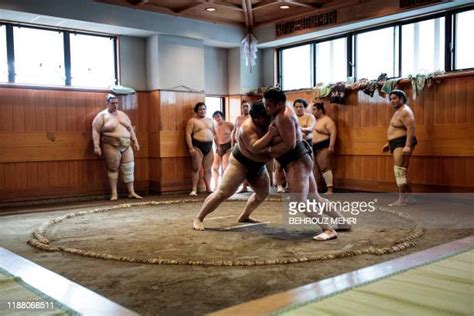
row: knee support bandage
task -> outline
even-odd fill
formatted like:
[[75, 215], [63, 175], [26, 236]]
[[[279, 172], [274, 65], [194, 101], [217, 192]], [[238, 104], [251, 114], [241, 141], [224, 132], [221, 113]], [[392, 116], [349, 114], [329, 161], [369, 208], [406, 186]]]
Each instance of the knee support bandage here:
[[333, 174], [331, 170], [325, 171], [327, 172], [322, 173], [322, 175], [325, 181], [327, 187], [332, 187], [333, 185]]
[[129, 183], [134, 181], [134, 162], [130, 162], [128, 163], [124, 163], [120, 166], [124, 183]]
[[399, 187], [403, 186], [407, 184], [407, 168], [402, 167], [398, 166], [394, 166], [394, 171], [396, 182]]
[[113, 179], [117, 179], [119, 174], [117, 173], [119, 172], [113, 171], [107, 171], [108, 178]]

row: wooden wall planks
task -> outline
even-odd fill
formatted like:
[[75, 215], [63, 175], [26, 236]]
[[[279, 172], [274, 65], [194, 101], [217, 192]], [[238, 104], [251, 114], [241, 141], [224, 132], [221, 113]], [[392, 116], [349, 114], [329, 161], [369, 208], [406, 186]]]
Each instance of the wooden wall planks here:
[[[474, 77], [446, 78], [441, 84], [427, 87], [414, 100], [411, 84], [401, 82], [400, 87], [408, 93], [409, 104], [414, 111], [417, 125], [416, 133], [419, 143], [414, 152], [409, 173], [409, 177], [416, 190], [439, 190], [474, 191], [474, 123]], [[338, 127], [338, 137], [334, 162], [335, 182], [336, 187], [356, 190], [379, 191], [392, 191], [396, 189], [394, 182], [392, 159], [390, 155], [381, 153], [381, 148], [386, 142], [386, 129], [393, 113], [387, 97], [376, 92], [372, 98], [361, 91], [350, 91], [346, 96], [346, 105], [325, 103], [326, 111], [335, 121]], [[302, 98], [312, 102], [312, 94], [307, 91], [287, 92], [288, 104], [292, 104], [295, 99]]]
[[[0, 183], [0, 202], [16, 201], [96, 194], [108, 194], [108, 187], [104, 162], [93, 155], [91, 137], [91, 124], [94, 116], [104, 108], [105, 92], [55, 90], [51, 89], [18, 88], [7, 86], [0, 88]], [[417, 136], [419, 143], [412, 158], [409, 176], [416, 190], [427, 191], [474, 191], [474, 76], [446, 78], [441, 84], [427, 88], [413, 101], [411, 86], [405, 82], [400, 86], [407, 91], [417, 120]], [[184, 131], [187, 120], [192, 116], [194, 103], [204, 100], [204, 94], [168, 91], [137, 92], [137, 107], [130, 106], [123, 110], [130, 116], [136, 129], [141, 146], [141, 151], [136, 153], [136, 185], [139, 190], [159, 192], [189, 189], [190, 183], [190, 164], [184, 137]], [[338, 140], [334, 164], [336, 187], [358, 190], [395, 191], [391, 155], [381, 154], [380, 149], [386, 141], [386, 130], [392, 111], [387, 98], [376, 93], [373, 98], [361, 92], [347, 92], [346, 105], [330, 104], [326, 101], [327, 112], [336, 121], [338, 128]], [[246, 97], [229, 95], [226, 111], [231, 117], [240, 112], [240, 102]], [[312, 99], [311, 91], [287, 92], [289, 105], [297, 98]]]

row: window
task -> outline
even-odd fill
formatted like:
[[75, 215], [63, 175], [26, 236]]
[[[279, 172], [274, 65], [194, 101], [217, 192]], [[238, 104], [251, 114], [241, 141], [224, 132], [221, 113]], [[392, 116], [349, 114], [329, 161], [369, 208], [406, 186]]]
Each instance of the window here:
[[402, 25], [402, 76], [406, 77], [411, 74], [423, 73], [427, 73], [439, 70], [444, 70], [445, 30], [445, 17], [438, 18], [410, 24]]
[[282, 89], [287, 90], [306, 88], [312, 87], [312, 71], [311, 44], [306, 45], [282, 50], [281, 58], [282, 66]]
[[388, 78], [403, 77], [420, 73], [429, 73], [442, 70], [446, 71], [468, 69], [474, 69], [474, 41], [472, 41], [472, 31], [474, 27], [474, 5], [469, 7], [436, 13], [430, 16], [397, 22], [382, 26], [359, 31], [354, 31], [341, 35], [339, 39], [329, 40], [319, 39], [312, 43], [303, 44], [290, 48], [282, 48], [278, 50], [278, 76], [279, 82], [284, 90], [307, 88], [320, 83], [328, 84], [346, 80], [348, 76], [353, 76], [357, 79], [366, 78], [370, 80], [376, 79], [385, 72]]
[[115, 66], [115, 47], [113, 38], [87, 35], [77, 34], [70, 34], [71, 61], [71, 83], [73, 86], [90, 87], [108, 87], [116, 83]]
[[0, 82], [8, 82], [8, 66], [6, 40], [6, 28], [4, 25], [0, 25]]
[[315, 47], [316, 61], [316, 80], [318, 84], [322, 82], [326, 84], [347, 80], [347, 39], [344, 38], [317, 43]]
[[212, 118], [212, 114], [216, 111], [219, 111], [224, 112], [224, 105], [223, 98], [221, 97], [205, 97], [205, 103], [207, 108], [206, 115], [207, 117]]
[[395, 26], [358, 34], [356, 36], [356, 74], [357, 78], [377, 79], [381, 73], [386, 73], [388, 77], [394, 77], [398, 76], [398, 58], [397, 54], [398, 50], [398, 33]]
[[474, 28], [474, 9], [469, 11], [463, 12], [456, 15], [455, 19], [456, 19], [455, 56], [455, 69], [459, 69], [474, 68], [474, 45], [472, 31]]
[[[115, 37], [70, 33], [69, 31], [18, 25], [13, 25], [9, 23], [0, 24], [0, 82], [15, 82], [25, 84], [34, 84], [63, 86], [68, 85], [99, 88], [107, 88], [116, 83], [116, 52]], [[10, 56], [10, 49], [13, 49], [12, 56]], [[11, 62], [14, 69], [9, 68]]]
[[13, 27], [14, 41], [15, 71], [15, 82], [22, 83], [37, 84], [60, 85], [64, 85], [65, 80], [64, 59], [64, 40], [62, 32], [56, 31], [43, 30], [25, 27]]

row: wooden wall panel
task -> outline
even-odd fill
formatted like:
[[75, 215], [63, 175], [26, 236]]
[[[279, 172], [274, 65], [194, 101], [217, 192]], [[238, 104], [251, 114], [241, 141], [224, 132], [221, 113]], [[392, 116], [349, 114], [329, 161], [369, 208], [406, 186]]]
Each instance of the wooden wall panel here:
[[[0, 202], [14, 201], [95, 194], [108, 194], [108, 187], [104, 162], [93, 155], [91, 135], [91, 126], [94, 116], [105, 107], [105, 92], [93, 92], [0, 87], [0, 94], [0, 162]], [[137, 93], [141, 107], [126, 110], [136, 126], [142, 150], [136, 154], [136, 187], [142, 190], [148, 190], [149, 167], [147, 154], [148, 150], [147, 124], [148, 116], [148, 93]], [[120, 188], [123, 192], [125, 188], [122, 184]]]
[[185, 127], [188, 121], [194, 114], [194, 105], [199, 102], [204, 102], [205, 98], [205, 94], [171, 91], [159, 91], [159, 97], [155, 97], [155, 102], [150, 102], [154, 110], [152, 113], [156, 116], [149, 119], [158, 123], [155, 127], [151, 128], [150, 139], [150, 158], [154, 157], [150, 178], [150, 190], [162, 192], [168, 191], [185, 190], [190, 189], [191, 169], [191, 164], [185, 139]]
[[241, 106], [242, 100], [241, 96], [230, 96], [226, 99], [228, 99], [226, 103], [228, 107], [227, 106], [226, 113], [226, 120], [234, 123], [236, 121], [237, 117], [241, 115]]
[[172, 158], [161, 158], [161, 170], [162, 172], [160, 182], [160, 192], [183, 190], [191, 189], [191, 163], [189, 157], [176, 157]]
[[[104, 161], [93, 156], [91, 137], [91, 124], [95, 115], [105, 107], [105, 92], [31, 89], [6, 86], [0, 88], [0, 194], [0, 202], [15, 201], [94, 194], [109, 194]], [[407, 82], [400, 84], [410, 97], [409, 103], [414, 111], [417, 121], [417, 136], [419, 142], [411, 162], [409, 177], [416, 190], [474, 191], [474, 94], [474, 76], [445, 78], [441, 84], [425, 89], [413, 100], [411, 87]], [[137, 104], [124, 109], [131, 118], [141, 145], [141, 151], [136, 153], [136, 186], [139, 190], [160, 192], [189, 189], [191, 169], [184, 136], [185, 123], [193, 114], [194, 104], [205, 99], [203, 94], [168, 91], [137, 92]], [[392, 157], [381, 153], [380, 149], [386, 141], [386, 128], [393, 112], [386, 96], [376, 93], [372, 98], [359, 91], [347, 91], [345, 105], [325, 103], [328, 114], [335, 120], [339, 130], [334, 166], [336, 185], [341, 188], [360, 190], [395, 191]], [[288, 104], [300, 97], [312, 102], [312, 91], [287, 92]], [[228, 96], [228, 113], [240, 111], [240, 103], [244, 96]]]
[[[474, 191], [474, 174], [472, 170], [474, 163], [474, 76], [460, 77], [443, 78], [442, 83], [427, 87], [414, 100], [411, 84], [405, 81], [398, 86], [405, 90], [409, 97], [409, 103], [415, 114], [417, 126], [416, 133], [419, 143], [414, 152], [409, 173], [409, 178], [415, 189], [425, 191]], [[346, 91], [346, 105], [330, 104], [328, 100], [324, 101], [327, 112], [335, 121], [338, 127], [338, 135], [333, 166], [336, 186], [347, 189], [377, 191], [395, 191], [393, 171], [393, 161], [391, 155], [381, 153], [381, 148], [386, 142], [386, 130], [393, 112], [387, 97], [376, 92], [372, 98], [361, 91]], [[298, 98], [303, 98], [312, 104], [312, 91], [293, 91], [287, 93], [288, 105]]]

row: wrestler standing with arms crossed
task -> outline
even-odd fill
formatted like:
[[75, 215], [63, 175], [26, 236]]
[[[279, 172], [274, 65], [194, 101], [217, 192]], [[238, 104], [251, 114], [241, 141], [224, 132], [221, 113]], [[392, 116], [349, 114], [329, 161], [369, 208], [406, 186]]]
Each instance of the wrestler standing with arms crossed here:
[[212, 149], [213, 141], [217, 144], [215, 128], [212, 119], [206, 117], [206, 112], [207, 108], [204, 102], [198, 102], [193, 109], [196, 115], [189, 120], [186, 126], [186, 141], [192, 161], [192, 190], [189, 196], [197, 196], [197, 188], [199, 180], [199, 176], [201, 168], [204, 167], [204, 179], [207, 192], [212, 192], [210, 184], [211, 182], [211, 170], [214, 158]]
[[118, 110], [118, 101], [116, 95], [110, 94], [106, 98], [106, 109], [96, 115], [92, 123], [92, 135], [94, 147], [94, 153], [99, 156], [104, 155], [107, 165], [107, 171], [108, 179], [111, 190], [111, 195], [110, 200], [118, 200], [117, 188], [119, 169], [121, 170], [124, 183], [126, 183], [129, 198], [135, 198], [139, 199], [143, 198], [134, 192], [134, 156], [133, 151], [130, 145], [133, 144], [135, 150], [139, 151], [140, 147], [133, 127], [129, 118], [124, 112]]
[[389, 95], [392, 108], [396, 110], [390, 122], [387, 132], [388, 143], [383, 146], [383, 152], [390, 151], [392, 153], [394, 161], [394, 172], [397, 185], [399, 188], [399, 199], [395, 202], [388, 205], [390, 206], [403, 206], [407, 204], [408, 200], [408, 194], [409, 190], [407, 176], [409, 161], [417, 142], [415, 135], [415, 131], [416, 127], [414, 114], [410, 107], [406, 104], [408, 98], [403, 90], [393, 90]]

